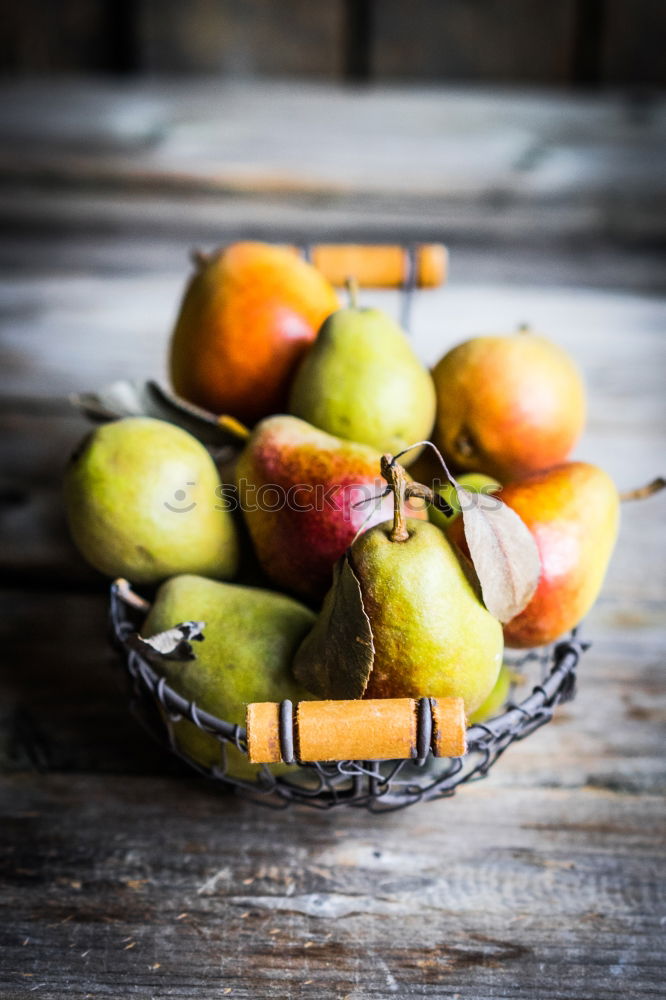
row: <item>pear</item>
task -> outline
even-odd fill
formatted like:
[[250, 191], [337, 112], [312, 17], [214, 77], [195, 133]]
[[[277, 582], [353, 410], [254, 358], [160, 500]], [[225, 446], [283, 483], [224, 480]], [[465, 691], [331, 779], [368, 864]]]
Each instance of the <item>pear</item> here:
[[568, 462], [548, 471], [505, 485], [502, 500], [520, 515], [536, 541], [542, 567], [541, 575], [536, 592], [524, 610], [505, 625], [505, 638], [508, 646], [523, 648], [550, 643], [577, 625], [590, 609], [598, 596], [617, 537], [619, 521], [619, 496], [613, 480], [599, 467], [585, 462]]
[[[333, 566], [361, 529], [370, 527], [390, 517], [393, 506], [392, 498], [372, 499], [385, 491], [386, 484], [379, 474], [379, 454], [365, 445], [336, 438], [295, 417], [280, 415], [265, 419], [256, 426], [237, 463], [237, 483], [241, 509], [261, 565], [271, 580], [280, 586], [312, 602], [320, 601], [331, 583]], [[414, 498], [408, 508], [411, 516], [426, 518], [427, 513], [422, 502]]]
[[[289, 411], [334, 436], [363, 443], [379, 451], [396, 455], [415, 442], [428, 438], [435, 419], [435, 392], [431, 376], [415, 354], [404, 332], [389, 316], [379, 310], [350, 307], [338, 310], [324, 322], [316, 340], [300, 365], [291, 388]], [[414, 460], [420, 451], [414, 448], [406, 458], [406, 463]]]
[[233, 243], [211, 255], [196, 254], [194, 273], [185, 291], [170, 346], [170, 373], [175, 391], [187, 400], [213, 413], [230, 414], [249, 425], [269, 414], [284, 410], [290, 384], [297, 366], [325, 318], [339, 307], [338, 297], [328, 280], [293, 249], [252, 241]]
[[392, 541], [392, 524], [379, 525], [360, 537], [351, 549], [351, 562], [361, 586], [364, 607], [372, 627], [375, 654], [373, 669], [365, 692], [367, 697], [463, 697], [468, 715], [479, 706], [495, 684], [502, 660], [503, 646], [501, 625], [483, 606], [453, 550], [440, 530], [430, 523], [407, 520], [408, 538], [404, 541]]
[[[461, 514], [462, 509], [456, 489], [449, 481], [435, 488], [437, 492], [451, 508], [451, 514], [446, 514], [433, 505], [429, 510], [429, 518], [431, 522], [445, 529]], [[482, 473], [473, 472], [460, 475], [457, 480], [460, 486], [473, 493], [495, 494], [502, 490], [501, 484], [495, 479]]]
[[[182, 695], [202, 709], [233, 724], [244, 725], [246, 705], [251, 702], [291, 700], [295, 702], [310, 697], [292, 678], [291, 665], [294, 653], [315, 619], [314, 614], [292, 598], [268, 591], [214, 581], [194, 575], [180, 575], [162, 584], [141, 631], [146, 638], [189, 620], [203, 620], [204, 642], [192, 644], [196, 659], [188, 661], [163, 660], [163, 671], [170, 685]], [[220, 764], [223, 750], [219, 741], [186, 719], [175, 723], [176, 738], [180, 749], [206, 768]], [[225, 743], [227, 770], [232, 776], [251, 779], [258, 771], [236, 747]], [[287, 766], [278, 766], [274, 770], [283, 771]]]
[[490, 693], [482, 703], [469, 717], [468, 721], [470, 725], [484, 722], [501, 714], [509, 698], [512, 684], [516, 681], [516, 676], [509, 666], [503, 663], [496, 682]]
[[136, 583], [154, 584], [178, 572], [192, 572], [216, 578], [230, 578], [236, 573], [238, 557], [236, 530], [230, 512], [221, 508], [217, 495], [221, 484], [214, 462], [202, 444], [185, 431], [169, 423], [152, 418], [130, 417], [104, 424], [87, 436], [71, 458], [65, 473], [64, 496], [71, 537], [88, 563], [109, 577], [123, 576]]
[[294, 661], [294, 675], [315, 694], [324, 697], [462, 697], [468, 714], [480, 706], [495, 684], [502, 663], [503, 640], [501, 623], [485, 608], [444, 533], [433, 524], [405, 518], [402, 503], [405, 482], [403, 469], [382, 463], [392, 477], [394, 520], [377, 525], [358, 537], [336, 568], [335, 582], [326, 598], [316, 625], [303, 642]]
[[432, 374], [437, 394], [436, 442], [447, 457], [461, 470], [478, 470], [505, 482], [555, 465], [566, 459], [583, 430], [586, 406], [583, 382], [574, 362], [560, 347], [531, 331], [524, 329], [512, 335], [475, 337], [453, 348], [436, 364]]

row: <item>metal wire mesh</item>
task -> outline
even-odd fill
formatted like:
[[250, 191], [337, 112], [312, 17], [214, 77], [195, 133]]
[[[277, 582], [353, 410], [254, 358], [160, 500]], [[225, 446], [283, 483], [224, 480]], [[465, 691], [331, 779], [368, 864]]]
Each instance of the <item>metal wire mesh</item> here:
[[[114, 583], [111, 589], [111, 637], [120, 654], [130, 687], [132, 708], [146, 727], [163, 743], [198, 772], [265, 805], [281, 809], [296, 802], [324, 810], [344, 805], [380, 812], [399, 809], [415, 803], [452, 795], [460, 785], [483, 778], [511, 743], [525, 738], [550, 720], [557, 705], [574, 697], [577, 664], [587, 645], [574, 634], [552, 647], [526, 653], [511, 665], [515, 670], [536, 672], [536, 681], [530, 694], [519, 703], [509, 702], [499, 716], [468, 728], [468, 754], [463, 758], [434, 758], [430, 752], [421, 760], [367, 761], [353, 760], [293, 766], [286, 774], [275, 774], [265, 765], [258, 766], [255, 780], [238, 777], [230, 770], [227, 749], [234, 746], [241, 754], [247, 755], [246, 732], [241, 726], [215, 717], [172, 689], [130, 642], [138, 632], [143, 614], [126, 601], [126, 594]], [[174, 725], [185, 719], [219, 742], [219, 759], [210, 767], [203, 765], [180, 747]]]

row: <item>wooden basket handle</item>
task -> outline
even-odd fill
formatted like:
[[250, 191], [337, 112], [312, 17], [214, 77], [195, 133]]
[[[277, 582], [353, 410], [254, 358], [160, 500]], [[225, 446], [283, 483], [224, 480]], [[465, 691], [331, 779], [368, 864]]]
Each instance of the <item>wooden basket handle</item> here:
[[398, 699], [302, 701], [293, 709], [291, 702], [269, 702], [248, 704], [246, 716], [246, 729], [249, 761], [253, 763], [300, 763], [348, 760], [387, 760], [424, 758], [430, 750], [437, 757], [462, 757], [466, 751], [466, 724], [464, 704], [462, 698], [419, 699]]
[[325, 275], [332, 284], [339, 287], [343, 286], [349, 277], [354, 277], [360, 287], [377, 288], [400, 288], [409, 283], [420, 288], [437, 288], [446, 282], [448, 269], [448, 251], [443, 244], [418, 244], [411, 247], [398, 245], [364, 244], [315, 244], [308, 248], [308, 256], [314, 266]]

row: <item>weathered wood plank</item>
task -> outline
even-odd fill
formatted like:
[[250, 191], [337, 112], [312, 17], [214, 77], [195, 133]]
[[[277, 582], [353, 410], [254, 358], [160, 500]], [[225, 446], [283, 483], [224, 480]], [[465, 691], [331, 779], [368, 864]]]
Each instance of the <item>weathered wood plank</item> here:
[[619, 97], [567, 97], [538, 93], [508, 96], [496, 93], [395, 88], [356, 93], [304, 85], [197, 85], [141, 84], [132, 89], [61, 83], [48, 86], [4, 85], [0, 107], [0, 128], [6, 137], [0, 160], [0, 177], [14, 189], [30, 178], [38, 188], [82, 185], [112, 192], [210, 193], [217, 197], [270, 195], [282, 206], [293, 200], [318, 208], [362, 208], [363, 215], [388, 211], [395, 218], [406, 212], [414, 219], [455, 217], [477, 206], [473, 215], [481, 222], [484, 213], [506, 225], [506, 218], [516, 211], [526, 219], [536, 211], [562, 232], [570, 220], [586, 220], [604, 234], [659, 234], [658, 208], [663, 202], [663, 103], [658, 99], [639, 108]]
[[85, 566], [69, 539], [62, 497], [62, 480], [66, 461], [76, 445], [92, 426], [72, 412], [65, 399], [56, 404], [46, 403], [41, 412], [32, 410], [28, 401], [15, 407], [12, 413], [0, 413], [0, 425], [3, 441], [0, 451], [3, 463], [0, 481], [0, 578], [13, 587], [29, 581], [42, 587], [50, 586], [56, 588], [75, 583], [84, 589], [91, 587], [99, 590], [101, 580]]
[[173, 0], [133, 0], [121, 5], [99, 0], [60, 0], [57, 13], [46, 0], [30, 0], [22, 5], [12, 5], [5, 11], [2, 68], [19, 74], [131, 72], [179, 74], [193, 73], [240, 78], [283, 75], [341, 79], [344, 65], [344, 0], [314, 5], [305, 0], [283, 0], [279, 6], [265, 0], [192, 0], [185, 6]]
[[605, 28], [602, 43], [602, 75], [604, 82], [613, 85], [630, 83], [637, 88], [643, 85], [664, 86], [666, 82], [666, 68], [663, 57], [663, 47], [660, 43], [664, 28], [663, 8], [652, 0], [605, 0]]
[[0, 248], [0, 270], [10, 277], [94, 276], [141, 275], [156, 273], [173, 275], [173, 282], [181, 282], [190, 249], [216, 247], [242, 238], [295, 243], [326, 239], [342, 241], [445, 241], [450, 251], [453, 284], [484, 283], [538, 287], [599, 288], [633, 292], [660, 293], [665, 285], [663, 257], [649, 242], [619, 239], [612, 241], [590, 234], [590, 219], [585, 211], [575, 220], [568, 214], [564, 231], [560, 229], [563, 213], [550, 210], [514, 213], [506, 207], [486, 210], [480, 205], [408, 215], [393, 203], [360, 211], [356, 204], [343, 208], [339, 203], [320, 206], [314, 216], [312, 206], [253, 199], [224, 202], [212, 197], [198, 200], [133, 198], [130, 206], [125, 200], [70, 192], [51, 194], [34, 190], [19, 199], [0, 189], [0, 213], [6, 229]]
[[[42, 0], [28, 0], [24, 3], [8, 5], [3, 11], [3, 42], [1, 55], [3, 71], [20, 75], [61, 73], [110, 72], [132, 68], [127, 61], [131, 54], [118, 52], [118, 37], [122, 29], [124, 11], [116, 9], [114, 18], [105, 0], [61, 0], [57, 7]], [[123, 39], [127, 45], [131, 39]]]
[[130, 714], [127, 689], [107, 640], [107, 594], [62, 594], [48, 581], [42, 591], [26, 593], [17, 588], [3, 594], [3, 619], [0, 628], [4, 652], [1, 680], [2, 704], [0, 711], [0, 770], [95, 771], [122, 773], [173, 773], [182, 769], [149, 738]]
[[657, 997], [661, 988], [660, 924], [665, 889], [661, 878], [663, 801], [653, 797], [636, 798], [603, 791], [493, 790], [489, 784], [471, 787], [457, 798], [378, 819], [352, 811], [333, 817], [299, 810], [274, 815], [233, 799], [218, 799], [200, 784], [164, 779], [17, 776], [3, 780], [3, 903], [11, 917], [0, 932], [4, 959], [0, 982], [7, 995], [52, 998], [77, 995], [104, 996], [293, 998], [301, 996], [355, 998], [391, 996], [592, 1000], [601, 997]]
[[384, 0], [375, 6], [372, 57], [373, 76], [379, 79], [478, 81], [562, 84], [571, 80], [574, 12], [574, 0], [558, 0], [547, 4], [536, 18], [530, 0], [505, 0], [501, 3], [470, 4], [463, 0], [453, 0], [443, 4], [435, 0], [412, 0], [408, 16], [401, 0]]
[[341, 79], [344, 67], [344, 3], [340, 0], [314, 5], [306, 0], [283, 0], [278, 6], [267, 0], [194, 0], [184, 6], [176, 0], [147, 0], [138, 7], [138, 44], [140, 65], [149, 73], [191, 73], [220, 75], [245, 79], [258, 76], [288, 76]]

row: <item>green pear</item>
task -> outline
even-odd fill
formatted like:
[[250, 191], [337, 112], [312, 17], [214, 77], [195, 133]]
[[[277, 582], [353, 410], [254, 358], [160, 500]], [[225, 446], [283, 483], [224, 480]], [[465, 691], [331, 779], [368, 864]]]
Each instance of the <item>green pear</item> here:
[[294, 661], [294, 675], [315, 694], [325, 697], [463, 697], [467, 714], [473, 712], [491, 692], [501, 667], [503, 648], [502, 627], [481, 602], [442, 530], [426, 521], [405, 520], [401, 513], [394, 522], [382, 523], [358, 537], [336, 568], [336, 576], [315, 626], [303, 642]]
[[[350, 307], [337, 311], [325, 321], [314, 343], [300, 365], [292, 385], [289, 407], [290, 412], [332, 435], [366, 444], [379, 451], [395, 455], [415, 442], [429, 437], [435, 418], [435, 390], [430, 374], [417, 357], [404, 332], [389, 316], [379, 310]], [[419, 450], [415, 449], [406, 456], [406, 463], [417, 458]]]
[[495, 684], [502, 660], [503, 641], [501, 624], [488, 612], [473, 589], [454, 551], [440, 530], [431, 523], [407, 520], [408, 538], [404, 541], [392, 541], [392, 523], [379, 525], [360, 537], [352, 548], [352, 565], [361, 585], [365, 610], [372, 626], [375, 651], [374, 664], [366, 691], [366, 697], [463, 697], [468, 715], [479, 706]]
[[111, 577], [123, 576], [136, 583], [154, 584], [176, 573], [189, 572], [217, 578], [231, 578], [236, 571], [238, 559], [237, 533], [230, 512], [222, 508], [219, 497], [220, 482], [216, 466], [203, 445], [186, 431], [172, 424], [152, 418], [130, 417], [104, 424], [87, 436], [71, 458], [65, 473], [65, 506], [73, 540], [90, 565]]
[[[452, 483], [448, 482], [436, 488], [437, 493], [446, 501], [452, 510], [451, 515], [437, 509], [434, 505], [430, 505], [428, 515], [431, 522], [444, 529], [460, 516], [461, 508], [456, 489]], [[474, 473], [461, 474], [457, 479], [458, 483], [470, 492], [475, 493], [495, 494], [502, 489], [501, 484], [495, 479], [482, 473]]]
[[516, 674], [504, 663], [501, 668], [496, 682], [489, 694], [479, 707], [470, 715], [468, 721], [470, 725], [484, 722], [502, 713], [505, 705], [509, 698], [511, 687], [516, 679]]
[[[195, 702], [202, 709], [231, 723], [244, 726], [246, 705], [251, 702], [292, 700], [296, 702], [310, 697], [295, 681], [291, 673], [291, 662], [299, 644], [316, 619], [314, 614], [292, 598], [268, 591], [215, 581], [192, 575], [181, 575], [166, 581], [160, 588], [142, 630], [146, 638], [186, 621], [199, 620], [204, 622], [204, 642], [192, 644], [196, 659], [188, 661], [164, 660], [164, 672], [170, 685], [184, 697]], [[186, 719], [174, 724], [177, 742], [181, 750], [206, 767], [220, 765], [223, 751], [219, 741]], [[249, 764], [246, 757], [234, 746], [225, 743], [227, 771], [235, 777], [252, 779], [260, 768]], [[287, 765], [276, 765], [271, 769], [279, 772], [287, 769]]]

